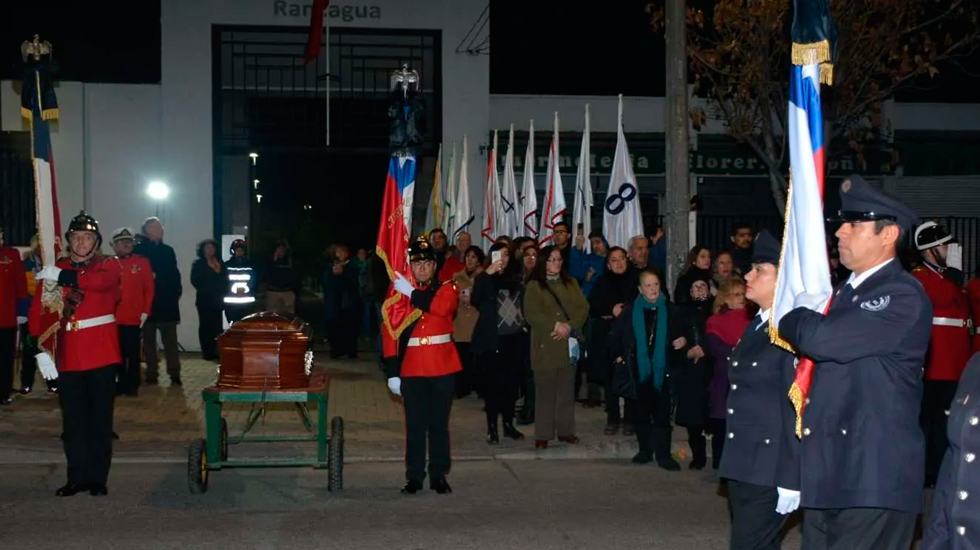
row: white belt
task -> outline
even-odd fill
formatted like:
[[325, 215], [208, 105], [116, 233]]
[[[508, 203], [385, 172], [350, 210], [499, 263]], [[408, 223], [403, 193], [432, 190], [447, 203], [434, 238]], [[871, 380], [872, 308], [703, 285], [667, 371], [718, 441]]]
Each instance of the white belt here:
[[228, 296], [224, 297], [224, 303], [237, 304], [252, 303], [256, 300], [254, 296]]
[[408, 340], [408, 346], [413, 347], [451, 343], [452, 341], [452, 334], [443, 334], [441, 335], [418, 337], [413, 337]]
[[968, 319], [967, 320], [950, 318], [940, 317], [933, 317], [933, 325], [940, 326], [957, 327], [955, 328], [968, 327], [972, 327], [972, 320]]
[[76, 331], [116, 322], [114, 314], [109, 314], [91, 318], [79, 320], [69, 320], [65, 328], [66, 331]]

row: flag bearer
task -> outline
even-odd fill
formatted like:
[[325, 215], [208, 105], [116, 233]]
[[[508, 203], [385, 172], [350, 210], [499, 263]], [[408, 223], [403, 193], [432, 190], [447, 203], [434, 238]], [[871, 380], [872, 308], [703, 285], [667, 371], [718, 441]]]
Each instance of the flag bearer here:
[[452, 338], [454, 317], [458, 304], [458, 293], [453, 283], [440, 283], [436, 276], [437, 259], [435, 251], [425, 237], [419, 237], [407, 250], [415, 286], [397, 272], [393, 285], [396, 290], [409, 298], [412, 306], [421, 312], [421, 316], [403, 331], [398, 342], [386, 338], [384, 349], [386, 373], [390, 392], [403, 397], [406, 421], [406, 483], [402, 490], [403, 494], [414, 494], [422, 489], [426, 473], [426, 440], [428, 439], [429, 459], [428, 470], [430, 488], [441, 494], [453, 492], [445, 478], [451, 467], [449, 428], [449, 418], [455, 387], [455, 373], [463, 370]]
[[151, 312], [155, 288], [155, 283], [152, 268], [147, 258], [133, 253], [135, 234], [128, 228], [124, 227], [116, 230], [112, 236], [112, 245], [121, 268], [121, 298], [116, 311], [116, 317], [119, 330], [120, 351], [122, 358], [121, 367], [117, 377], [117, 393], [121, 395], [137, 396], [141, 378], [140, 371], [140, 356], [141, 328]]
[[113, 409], [116, 390], [116, 374], [120, 360], [119, 340], [115, 314], [120, 292], [121, 263], [117, 258], [96, 255], [102, 241], [97, 221], [83, 212], [71, 221], [65, 236], [69, 250], [69, 256], [43, 268], [36, 277], [39, 282], [29, 313], [29, 324], [36, 337], [41, 335], [42, 281], [55, 281], [59, 285], [63, 307], [61, 325], [58, 330], [56, 358], [43, 351], [36, 356], [39, 369], [46, 380], [58, 378], [63, 418], [63, 438], [68, 467], [68, 483], [57, 490], [56, 496], [70, 496], [86, 490], [95, 497], [109, 494], [106, 486], [111, 460], [113, 432]]

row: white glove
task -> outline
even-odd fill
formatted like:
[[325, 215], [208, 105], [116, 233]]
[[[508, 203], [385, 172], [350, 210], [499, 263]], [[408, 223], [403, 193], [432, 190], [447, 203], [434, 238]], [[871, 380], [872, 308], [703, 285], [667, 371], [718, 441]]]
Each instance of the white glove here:
[[781, 515], [785, 515], [793, 512], [799, 507], [801, 494], [800, 491], [796, 491], [777, 487], [778, 499], [775, 511]]
[[39, 271], [35, 277], [36, 280], [49, 280], [57, 282], [61, 273], [62, 269], [54, 266], [45, 266]]
[[395, 273], [394, 287], [396, 291], [407, 297], [410, 297], [415, 289], [414, 285], [410, 282], [400, 273]]
[[27, 317], [22, 316], [18, 316], [16, 320], [16, 321], [18, 325], [22, 325], [27, 323]]
[[388, 387], [392, 394], [399, 396], [401, 395], [401, 377], [392, 377], [387, 380]]
[[793, 309], [802, 307], [822, 313], [826, 307], [829, 297], [823, 294], [814, 294], [802, 293], [795, 296]]
[[145, 322], [148, 317], [148, 314], [144, 313], [140, 315], [140, 328], [142, 328]]
[[58, 372], [54, 362], [48, 353], [42, 352], [35, 356], [38, 368], [41, 373], [43, 378], [48, 381], [54, 380], [58, 378]]
[[956, 269], [962, 271], [962, 249], [961, 244], [953, 243], [948, 245], [946, 261], [947, 267]]

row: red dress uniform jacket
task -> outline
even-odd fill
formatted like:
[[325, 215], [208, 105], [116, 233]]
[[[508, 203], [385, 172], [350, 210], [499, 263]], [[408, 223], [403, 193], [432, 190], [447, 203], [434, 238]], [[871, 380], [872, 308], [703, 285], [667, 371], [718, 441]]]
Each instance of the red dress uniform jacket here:
[[[82, 296], [71, 317], [62, 319], [61, 328], [58, 332], [56, 366], [61, 372], [91, 370], [119, 363], [121, 359], [117, 325], [115, 320], [84, 328], [75, 328], [74, 324], [114, 316], [120, 296], [120, 284], [121, 264], [117, 258], [97, 257], [83, 264], [75, 264], [65, 257], [55, 264], [63, 270], [59, 278], [60, 289], [66, 304], [70, 294], [78, 293]], [[29, 325], [33, 336], [40, 336], [41, 297], [43, 292], [40, 286], [34, 296], [29, 312]]]
[[459, 296], [455, 285], [451, 283], [442, 284], [437, 282], [424, 289], [418, 289], [412, 294], [411, 304], [422, 311], [422, 316], [404, 331], [397, 345], [387, 333], [383, 335], [384, 355], [386, 359], [386, 371], [389, 378], [394, 376], [409, 377], [434, 377], [452, 374], [463, 370], [452, 336], [454, 325], [454, 315], [458, 306]]
[[977, 333], [973, 337], [973, 353], [980, 352], [980, 331], [977, 330], [978, 324], [980, 324], [980, 274], [969, 280], [967, 284], [967, 293], [973, 318], [974, 329]]
[[12, 328], [17, 326], [17, 310], [19, 300], [28, 298], [27, 287], [27, 280], [25, 276], [25, 270], [19, 252], [11, 247], [1, 247], [0, 252], [0, 328]]
[[921, 283], [933, 306], [933, 324], [931, 332], [929, 351], [927, 356], [924, 376], [925, 380], [958, 381], [961, 376], [972, 353], [972, 348], [969, 325], [972, 324], [969, 302], [966, 290], [927, 265], [920, 265], [911, 273]]
[[439, 272], [437, 277], [439, 281], [444, 283], [450, 281], [454, 275], [465, 268], [465, 264], [458, 259], [457, 259], [455, 255], [451, 253], [447, 253], [445, 262]]
[[151, 264], [146, 257], [134, 253], [124, 258], [117, 257], [121, 268], [121, 299], [116, 310], [116, 320], [119, 325], [137, 326], [141, 325], [141, 315], [150, 315], [155, 289], [155, 284]]

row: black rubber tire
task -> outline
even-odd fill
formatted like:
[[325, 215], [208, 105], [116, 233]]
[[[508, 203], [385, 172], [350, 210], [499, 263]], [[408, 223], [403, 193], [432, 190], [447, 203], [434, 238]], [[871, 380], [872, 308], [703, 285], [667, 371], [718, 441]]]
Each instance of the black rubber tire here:
[[208, 488], [208, 478], [206, 440], [202, 439], [198, 439], [191, 443], [188, 453], [188, 483], [189, 489], [192, 494], [202, 494], [206, 492]]
[[221, 430], [220, 439], [221, 461], [226, 461], [228, 458], [228, 445], [229, 447], [228, 438], [228, 425], [226, 419], [221, 418]]
[[343, 419], [338, 416], [331, 419], [331, 429], [328, 447], [328, 490], [333, 493], [343, 491], [344, 441], [344, 426]]

